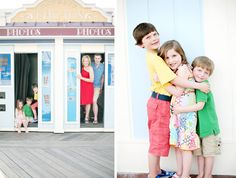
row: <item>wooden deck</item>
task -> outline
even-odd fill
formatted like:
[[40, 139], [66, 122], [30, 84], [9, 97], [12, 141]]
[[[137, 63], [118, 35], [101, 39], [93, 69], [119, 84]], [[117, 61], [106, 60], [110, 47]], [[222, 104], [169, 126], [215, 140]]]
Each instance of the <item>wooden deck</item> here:
[[61, 134], [45, 133], [31, 132], [27, 134], [23, 133], [19, 134], [15, 132], [0, 132], [0, 178], [5, 177], [13, 178], [18, 177], [27, 178], [31, 177], [36, 178], [90, 178], [114, 178], [114, 133], [67, 133]]

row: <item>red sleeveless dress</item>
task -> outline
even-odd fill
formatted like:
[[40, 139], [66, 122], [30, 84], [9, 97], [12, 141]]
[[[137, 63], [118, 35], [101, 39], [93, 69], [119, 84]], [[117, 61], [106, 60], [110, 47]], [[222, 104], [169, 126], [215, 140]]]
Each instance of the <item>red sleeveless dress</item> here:
[[[92, 104], [93, 102], [94, 89], [93, 82], [87, 82], [83, 80], [80, 80], [80, 103], [81, 105]], [[87, 72], [83, 67], [81, 73], [82, 77], [86, 78], [90, 78], [89, 73], [90, 72]]]

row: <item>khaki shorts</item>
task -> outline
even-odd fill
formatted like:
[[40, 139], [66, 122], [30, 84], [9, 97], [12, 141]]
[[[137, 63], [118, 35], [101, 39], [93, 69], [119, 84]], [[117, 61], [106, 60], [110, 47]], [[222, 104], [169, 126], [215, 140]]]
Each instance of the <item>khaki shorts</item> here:
[[197, 156], [205, 156], [203, 157], [212, 156], [219, 155], [221, 152], [221, 137], [220, 139], [219, 135], [211, 135], [200, 139], [201, 148], [198, 149], [194, 151], [194, 155]]
[[93, 101], [97, 101], [98, 98], [100, 93], [100, 88], [94, 88], [94, 92]]

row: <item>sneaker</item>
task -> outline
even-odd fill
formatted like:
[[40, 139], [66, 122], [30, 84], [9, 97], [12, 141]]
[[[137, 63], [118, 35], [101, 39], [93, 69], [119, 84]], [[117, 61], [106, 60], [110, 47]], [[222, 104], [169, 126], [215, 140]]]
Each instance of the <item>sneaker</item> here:
[[166, 171], [161, 169], [161, 173], [156, 176], [156, 178], [160, 178], [165, 176], [167, 177], [171, 177], [176, 173], [171, 171]]
[[181, 177], [176, 174], [178, 173], [173, 173], [175, 174], [169, 177], [170, 178], [179, 178]]

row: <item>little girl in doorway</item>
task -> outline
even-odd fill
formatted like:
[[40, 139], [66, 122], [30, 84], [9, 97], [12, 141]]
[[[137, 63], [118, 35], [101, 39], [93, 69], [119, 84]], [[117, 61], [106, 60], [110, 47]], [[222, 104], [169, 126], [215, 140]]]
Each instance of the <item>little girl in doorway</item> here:
[[17, 101], [15, 113], [16, 121], [17, 123], [18, 133], [21, 133], [21, 127], [22, 123], [25, 129], [25, 132], [28, 133], [27, 126], [28, 126], [28, 122], [26, 117], [25, 116], [23, 111], [23, 107], [24, 105], [22, 100], [18, 99]]
[[[200, 147], [198, 134], [197, 136], [196, 132], [197, 116], [196, 112], [191, 112], [187, 113], [183, 113], [175, 115], [176, 114], [171, 114], [170, 123], [170, 145], [174, 146], [176, 155], [177, 167], [177, 172], [171, 177], [177, 178], [181, 177], [182, 178], [189, 178], [190, 171], [191, 167], [192, 157], [192, 151]], [[177, 75], [186, 79], [194, 81], [192, 71], [190, 66], [187, 61], [184, 51], [179, 43], [175, 40], [171, 40], [166, 42], [161, 46], [159, 55], [164, 59], [167, 64]], [[172, 96], [171, 105], [173, 106], [177, 105], [184, 106], [192, 105], [196, 102], [194, 89], [189, 88], [185, 88], [187, 89], [176, 87], [180, 90], [182, 90], [182, 95], [177, 97]]]

